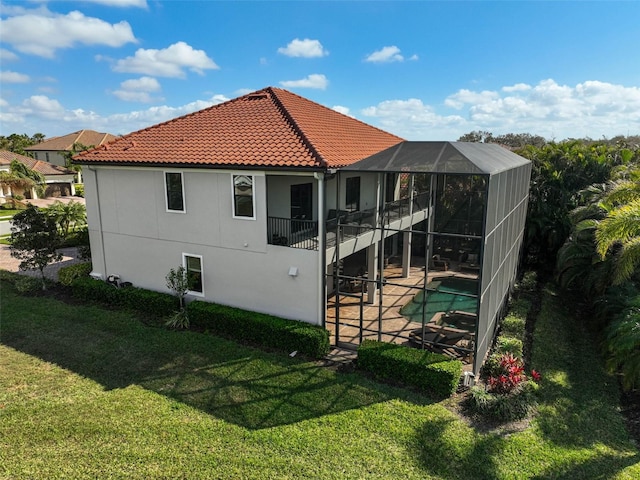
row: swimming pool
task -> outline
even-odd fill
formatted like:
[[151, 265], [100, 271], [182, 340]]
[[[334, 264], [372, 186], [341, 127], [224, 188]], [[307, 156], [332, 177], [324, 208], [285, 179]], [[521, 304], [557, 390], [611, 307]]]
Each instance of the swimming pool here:
[[477, 314], [478, 310], [478, 303], [477, 298], [467, 296], [463, 294], [477, 295], [478, 284], [477, 280], [465, 278], [453, 277], [436, 277], [426, 286], [436, 291], [419, 291], [405, 306], [401, 308], [400, 313], [415, 322], [422, 323], [424, 296], [425, 292], [427, 296], [426, 303], [424, 307], [424, 313], [425, 323], [431, 321], [435, 313], [442, 312], [459, 311]]

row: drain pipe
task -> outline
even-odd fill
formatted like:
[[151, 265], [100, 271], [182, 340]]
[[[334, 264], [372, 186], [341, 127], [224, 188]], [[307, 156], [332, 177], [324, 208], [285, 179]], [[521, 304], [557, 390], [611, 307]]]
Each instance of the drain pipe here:
[[[92, 172], [95, 184], [96, 198], [97, 209], [98, 217], [98, 224], [100, 239], [102, 255], [102, 261], [103, 271], [100, 275], [101, 280], [106, 280], [106, 271], [107, 267], [106, 260], [106, 251], [105, 247], [102, 220], [100, 199], [99, 186], [97, 171], [94, 166], [88, 165], [88, 170]], [[92, 275], [94, 278], [98, 275], [94, 275], [92, 271]]]
[[326, 236], [325, 231], [326, 227], [324, 219], [325, 203], [325, 174], [322, 172], [315, 172], [314, 176], [317, 181], [318, 195], [318, 246], [319, 250], [318, 255], [320, 284], [318, 290], [318, 310], [320, 317], [321, 327], [326, 328]]

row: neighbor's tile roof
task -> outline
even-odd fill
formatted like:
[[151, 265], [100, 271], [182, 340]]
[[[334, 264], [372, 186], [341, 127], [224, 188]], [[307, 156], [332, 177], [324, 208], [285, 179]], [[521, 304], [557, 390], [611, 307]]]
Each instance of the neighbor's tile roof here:
[[346, 166], [398, 143], [401, 138], [342, 114], [283, 89], [270, 87], [121, 137], [106, 145], [77, 155], [74, 159], [77, 163], [137, 164], [206, 166], [267, 167], [297, 167], [330, 168]]
[[93, 146], [97, 147], [118, 138], [111, 134], [98, 132], [91, 130], [82, 130], [62, 136], [52, 138], [32, 146], [25, 148], [26, 151], [71, 151], [73, 147], [76, 143], [86, 146]]
[[57, 175], [69, 175], [74, 173], [74, 172], [64, 167], [33, 159], [29, 157], [5, 150], [0, 150], [0, 165], [10, 165], [14, 159], [24, 164], [29, 168], [46, 176]]

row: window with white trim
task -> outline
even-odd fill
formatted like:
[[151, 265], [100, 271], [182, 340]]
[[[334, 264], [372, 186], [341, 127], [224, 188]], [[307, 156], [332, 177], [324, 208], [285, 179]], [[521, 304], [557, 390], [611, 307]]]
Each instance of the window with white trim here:
[[202, 256], [190, 254], [183, 254], [183, 265], [186, 271], [187, 279], [188, 293], [201, 296], [204, 296], [204, 285]]
[[233, 201], [233, 218], [242, 218], [255, 219], [254, 177], [251, 175], [232, 175]]
[[185, 212], [184, 203], [184, 189], [182, 172], [164, 172], [165, 187], [166, 205], [167, 211], [180, 212]]

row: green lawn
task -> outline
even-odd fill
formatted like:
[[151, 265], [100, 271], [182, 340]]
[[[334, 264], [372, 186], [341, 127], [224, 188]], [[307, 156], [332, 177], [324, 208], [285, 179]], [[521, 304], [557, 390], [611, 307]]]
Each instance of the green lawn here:
[[416, 393], [378, 384], [357, 374], [339, 374], [310, 362], [247, 348], [212, 336], [147, 327], [128, 314], [90, 306], [71, 306], [50, 298], [17, 296], [5, 282], [0, 289], [0, 478], [334, 478], [485, 479], [502, 478], [640, 478], [640, 456], [629, 440], [616, 409], [616, 388], [593, 355], [594, 347], [568, 316], [564, 316], [551, 292], [545, 295], [534, 360], [544, 375], [541, 415], [524, 431], [507, 435], [477, 432], [444, 407]]
[[6, 220], [11, 218], [18, 213], [19, 213], [25, 210], [8, 209], [0, 208], [0, 219], [2, 220]]

